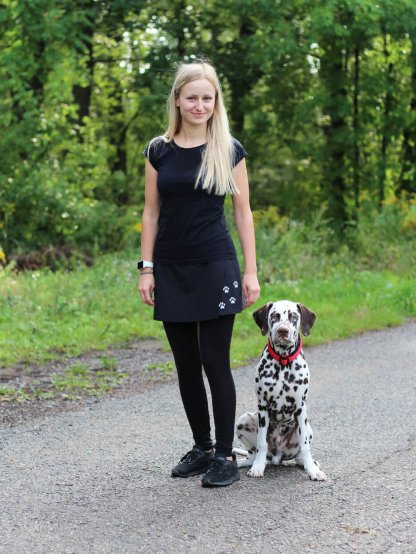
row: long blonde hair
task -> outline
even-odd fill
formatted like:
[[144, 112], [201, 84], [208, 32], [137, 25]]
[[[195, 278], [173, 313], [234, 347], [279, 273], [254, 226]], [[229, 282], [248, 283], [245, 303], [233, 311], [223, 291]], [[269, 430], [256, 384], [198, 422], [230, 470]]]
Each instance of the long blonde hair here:
[[179, 66], [168, 100], [168, 107], [169, 123], [163, 138], [168, 142], [172, 142], [176, 134], [180, 131], [182, 120], [179, 108], [175, 104], [183, 86], [195, 80], [205, 78], [215, 87], [215, 103], [213, 113], [207, 124], [207, 142], [203, 155], [195, 186], [201, 185], [203, 189], [218, 195], [239, 193], [234, 181], [233, 172], [233, 166], [234, 150], [232, 137], [230, 133], [228, 119], [224, 104], [222, 92], [217, 74], [213, 66], [205, 61], [198, 61], [191, 63], [185, 63]]

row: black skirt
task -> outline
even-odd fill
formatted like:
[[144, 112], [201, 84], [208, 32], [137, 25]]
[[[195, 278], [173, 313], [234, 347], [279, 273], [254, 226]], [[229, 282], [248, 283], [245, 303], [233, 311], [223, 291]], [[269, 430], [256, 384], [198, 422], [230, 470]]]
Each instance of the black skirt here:
[[235, 314], [241, 312], [243, 308], [243, 298], [239, 266], [235, 259], [195, 264], [186, 264], [188, 265], [155, 263], [154, 269], [155, 285], [154, 297], [155, 301], [154, 316], [155, 320], [170, 322], [191, 322], [215, 319], [223, 315]]

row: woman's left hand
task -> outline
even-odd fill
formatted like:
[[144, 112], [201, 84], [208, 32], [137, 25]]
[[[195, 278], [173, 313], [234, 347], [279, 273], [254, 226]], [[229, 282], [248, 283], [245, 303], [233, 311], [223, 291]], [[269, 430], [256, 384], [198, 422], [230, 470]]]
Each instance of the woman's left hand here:
[[260, 293], [260, 286], [257, 277], [257, 273], [245, 273], [243, 277], [242, 284], [243, 292], [245, 300], [245, 308], [251, 305], [256, 302], [259, 297]]

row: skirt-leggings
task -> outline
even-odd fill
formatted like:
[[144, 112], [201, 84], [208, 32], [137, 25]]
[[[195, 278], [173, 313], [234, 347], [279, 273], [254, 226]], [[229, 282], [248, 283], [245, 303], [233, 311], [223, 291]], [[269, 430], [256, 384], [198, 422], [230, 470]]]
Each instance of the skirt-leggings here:
[[231, 314], [207, 321], [193, 322], [163, 322], [165, 331], [172, 350], [178, 374], [180, 392], [185, 410], [193, 435], [195, 445], [205, 450], [209, 450], [213, 447], [207, 396], [203, 378], [203, 368], [207, 377], [212, 397], [212, 404], [215, 427], [215, 446], [216, 454], [231, 457], [234, 432], [236, 405], [236, 394], [234, 382], [230, 367], [230, 346], [235, 315]]

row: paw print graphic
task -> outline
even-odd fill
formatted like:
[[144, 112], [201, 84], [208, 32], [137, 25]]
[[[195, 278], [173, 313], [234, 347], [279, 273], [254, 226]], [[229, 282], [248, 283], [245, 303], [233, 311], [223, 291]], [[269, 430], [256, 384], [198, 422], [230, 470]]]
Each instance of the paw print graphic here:
[[234, 297], [230, 297], [229, 301], [230, 301], [231, 304], [234, 304], [236, 302], [236, 298]]
[[234, 288], [238, 288], [238, 286], [239, 286], [237, 281], [234, 281], [233, 284]]
[[223, 288], [223, 292], [225, 293], [229, 293], [229, 289], [230, 290], [228, 286], [224, 286]]
[[219, 308], [222, 310], [223, 309], [225, 309], [225, 304], [224, 302], [220, 302], [219, 304]]

